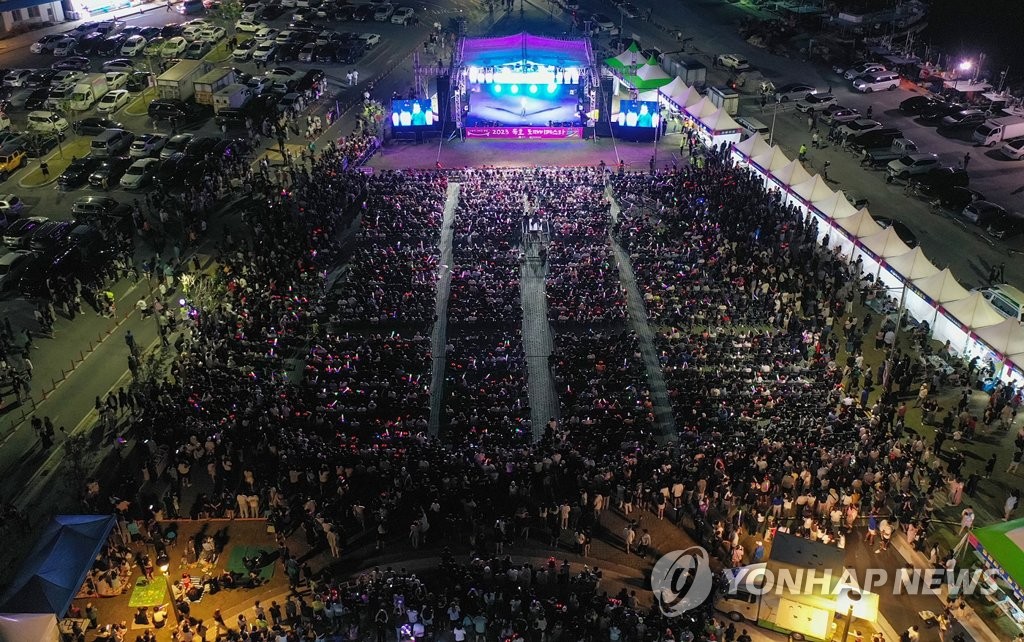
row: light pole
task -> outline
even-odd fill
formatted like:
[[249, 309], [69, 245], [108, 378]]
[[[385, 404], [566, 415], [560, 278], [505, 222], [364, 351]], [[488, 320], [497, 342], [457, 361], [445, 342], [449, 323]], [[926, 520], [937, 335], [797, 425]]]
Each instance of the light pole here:
[[770, 147], [773, 143], [774, 129], [776, 122], [777, 113], [781, 102], [780, 100], [776, 100], [774, 103], [772, 122], [770, 129], [769, 139], [768, 143]]
[[845, 596], [845, 600], [848, 604], [848, 606], [844, 622], [843, 630], [838, 642], [845, 642], [849, 633], [851, 622], [853, 618], [853, 612], [855, 604], [860, 601], [862, 594], [855, 590], [849, 590]]

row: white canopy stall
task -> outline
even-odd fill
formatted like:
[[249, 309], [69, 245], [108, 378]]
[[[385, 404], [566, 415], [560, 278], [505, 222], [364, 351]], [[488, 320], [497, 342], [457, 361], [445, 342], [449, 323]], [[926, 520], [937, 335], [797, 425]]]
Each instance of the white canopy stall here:
[[949, 340], [954, 348], [967, 354], [975, 354], [980, 348], [973, 339], [971, 335], [982, 328], [1000, 323], [1005, 319], [979, 292], [972, 292], [965, 298], [943, 305], [940, 310], [942, 314], [937, 315], [935, 325], [936, 338], [944, 337]]
[[993, 360], [997, 364], [1002, 360], [1003, 368], [1012, 367], [1011, 361], [1014, 356], [1019, 357], [1024, 356], [1024, 329], [1017, 320], [1006, 318], [999, 323], [981, 328], [975, 332], [978, 339], [984, 343], [996, 356]]
[[700, 126], [704, 128], [710, 139], [711, 146], [718, 146], [724, 143], [729, 144], [739, 142], [742, 136], [743, 129], [727, 112], [725, 109], [719, 109], [707, 117], [702, 117], [699, 121]]
[[793, 203], [799, 205], [806, 213], [815, 201], [824, 201], [834, 196], [834, 192], [829, 188], [825, 180], [819, 175], [815, 175], [810, 179], [801, 183], [794, 185], [791, 190], [789, 200]]
[[799, 184], [811, 179], [811, 175], [808, 173], [799, 160], [793, 160], [788, 164], [779, 170], [771, 172], [771, 178], [773, 182], [787, 192], [795, 185]]
[[897, 275], [883, 268], [889, 259], [909, 253], [910, 249], [899, 237], [891, 226], [868, 236], [858, 237], [859, 245], [857, 256], [863, 257], [864, 269], [875, 275], [886, 287], [891, 289], [891, 295], [898, 299], [901, 293], [896, 290], [902, 290], [903, 282]]

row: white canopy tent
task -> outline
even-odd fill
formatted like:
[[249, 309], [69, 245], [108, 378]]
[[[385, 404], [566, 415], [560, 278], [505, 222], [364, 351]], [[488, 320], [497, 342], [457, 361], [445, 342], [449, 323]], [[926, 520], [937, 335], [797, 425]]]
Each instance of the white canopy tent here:
[[[943, 305], [969, 297], [970, 293], [958, 283], [950, 270], [946, 268], [931, 275], [912, 279], [914, 296], [908, 296], [906, 306], [911, 315], [918, 320], [926, 321], [934, 327], [939, 308]], [[949, 339], [958, 345], [963, 345], [965, 340], [964, 333], [958, 330], [958, 334], [953, 337], [946, 336], [943, 340]]]
[[738, 152], [742, 157], [742, 161], [749, 161], [752, 157], [764, 154], [771, 151], [772, 147], [764, 140], [762, 136], [757, 135], [749, 137], [745, 140], [733, 145], [734, 155]]
[[643, 80], [647, 81], [660, 80], [668, 80], [670, 77], [660, 66], [649, 61], [647, 61], [637, 70], [636, 75]]
[[836, 219], [851, 216], [857, 213], [857, 208], [852, 205], [842, 190], [837, 190], [824, 198], [816, 200], [812, 200], [812, 207], [825, 217], [831, 219]]
[[819, 175], [815, 175], [811, 179], [792, 186], [791, 192], [792, 200], [806, 211], [814, 201], [822, 201], [831, 197], [835, 194], [828, 186], [824, 179]]
[[739, 142], [742, 135], [743, 130], [735, 120], [729, 115], [725, 109], [719, 109], [710, 115], [700, 119], [701, 126], [705, 128], [710, 136], [712, 146], [720, 145], [723, 143], [734, 143]]
[[773, 171], [779, 170], [787, 166], [791, 161], [785, 156], [780, 147], [776, 145], [766, 152], [757, 155], [752, 158], [751, 162], [761, 168], [759, 172], [767, 184], [770, 182], [768, 178]]
[[1005, 318], [997, 324], [979, 328], [975, 333], [979, 339], [983, 341], [993, 350], [1005, 358], [1024, 353], [1024, 329], [1016, 319]]
[[772, 180], [779, 186], [788, 191], [792, 186], [809, 180], [811, 177], [799, 160], [793, 160], [788, 164], [777, 171], [773, 171], [771, 175]]
[[938, 268], [929, 261], [920, 247], [916, 247], [909, 252], [887, 259], [887, 267], [905, 280], [911, 282], [939, 273]]
[[937, 337], [946, 337], [956, 349], [972, 354], [978, 347], [972, 345], [971, 333], [988, 326], [995, 325], [1003, 321], [1004, 317], [978, 292], [972, 292], [965, 298], [943, 305], [941, 309], [942, 314], [937, 315], [934, 326]]
[[688, 115], [694, 120], [699, 121], [703, 118], [712, 114], [720, 108], [707, 97], [702, 97], [700, 101], [686, 107], [684, 111]]

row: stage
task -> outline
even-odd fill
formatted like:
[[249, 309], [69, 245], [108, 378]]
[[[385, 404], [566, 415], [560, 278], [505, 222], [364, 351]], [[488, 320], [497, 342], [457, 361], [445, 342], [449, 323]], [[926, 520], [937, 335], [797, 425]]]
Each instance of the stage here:
[[[588, 84], [594, 71], [594, 62], [589, 40], [582, 38], [553, 38], [521, 33], [515, 35], [487, 38], [463, 38], [458, 45], [452, 85], [454, 92], [452, 99], [461, 118], [459, 125], [474, 133], [470, 137], [550, 139], [578, 137], [593, 99], [588, 90]], [[547, 128], [554, 132], [563, 129], [576, 132], [566, 136], [538, 132], [524, 135], [521, 130], [525, 128]], [[489, 137], [480, 130], [487, 127], [496, 129]]]

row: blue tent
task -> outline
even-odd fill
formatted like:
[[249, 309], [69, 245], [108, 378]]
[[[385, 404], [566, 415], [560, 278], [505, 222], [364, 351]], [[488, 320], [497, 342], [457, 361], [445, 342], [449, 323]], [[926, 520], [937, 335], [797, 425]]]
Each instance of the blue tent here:
[[116, 517], [95, 515], [58, 515], [40, 536], [36, 545], [19, 572], [0, 599], [0, 614], [50, 613], [59, 618], [64, 616], [116, 523]]

